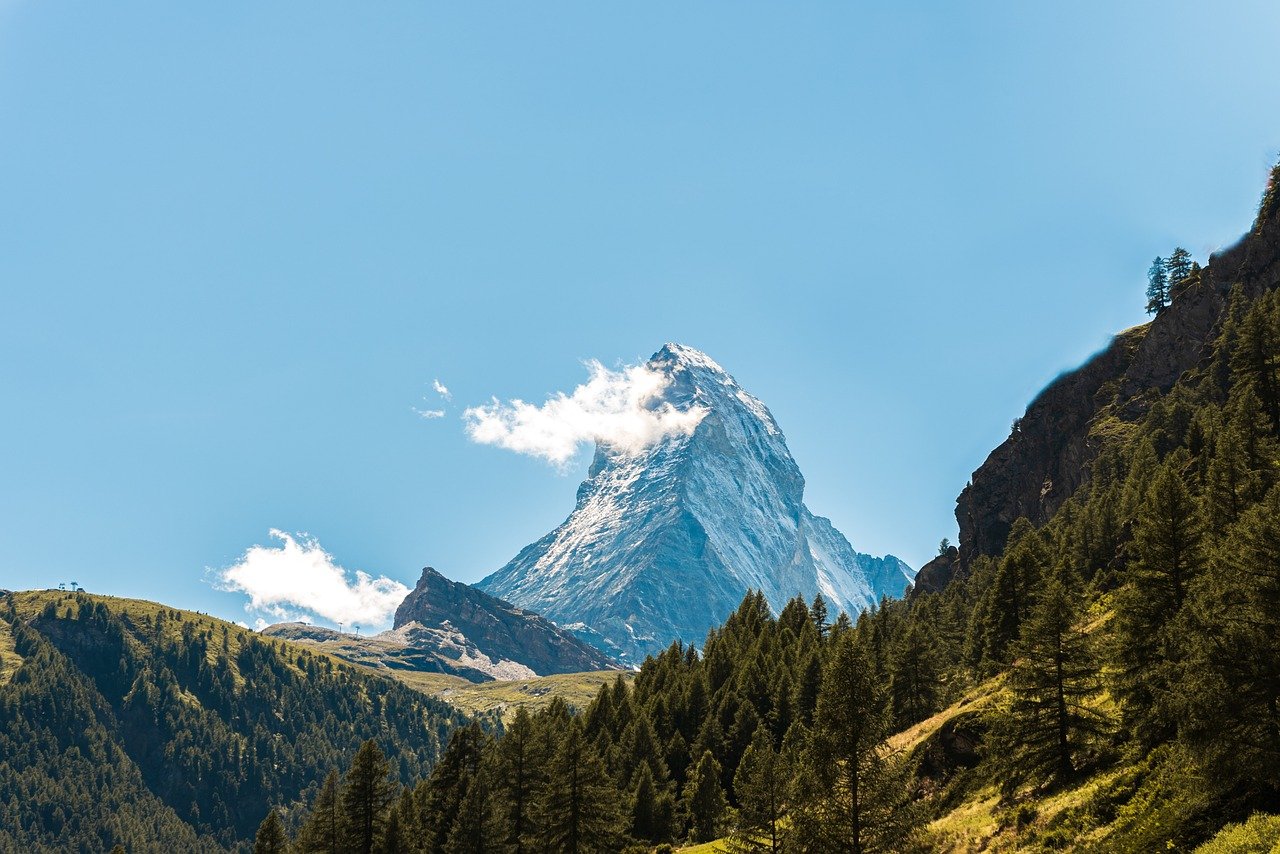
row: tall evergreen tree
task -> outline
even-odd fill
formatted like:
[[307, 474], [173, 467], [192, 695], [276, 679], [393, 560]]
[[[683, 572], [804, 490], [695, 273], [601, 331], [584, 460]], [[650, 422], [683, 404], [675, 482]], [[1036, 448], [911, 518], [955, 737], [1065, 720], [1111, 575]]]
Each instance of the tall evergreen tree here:
[[891, 706], [895, 725], [902, 730], [930, 716], [937, 710], [938, 696], [937, 691], [940, 675], [935, 658], [934, 647], [926, 638], [919, 621], [911, 620], [889, 650], [887, 671]]
[[419, 823], [427, 837], [424, 846], [428, 854], [445, 854], [449, 836], [453, 829], [469, 787], [478, 776], [488, 737], [477, 721], [454, 732], [440, 760], [427, 780], [419, 784], [414, 795], [419, 817]]
[[669, 791], [659, 788], [648, 765], [641, 762], [634, 776], [635, 781], [631, 796], [631, 807], [629, 819], [629, 832], [633, 838], [651, 843], [663, 842], [671, 838], [674, 813], [674, 799]]
[[810, 609], [811, 618], [820, 638], [825, 638], [828, 630], [827, 620], [828, 616], [828, 611], [826, 603], [822, 596], [819, 594], [815, 596]]
[[771, 733], [766, 724], [760, 724], [734, 776], [734, 790], [739, 803], [736, 826], [731, 837], [731, 850], [743, 852], [769, 851], [777, 854], [782, 850], [779, 823], [785, 811], [785, 800], [791, 777], [785, 757], [775, 749]]
[[506, 851], [521, 854], [534, 851], [536, 830], [531, 817], [542, 784], [545, 765], [548, 758], [541, 748], [543, 743], [534, 732], [534, 723], [527, 709], [522, 705], [496, 747], [495, 790], [495, 811], [501, 832], [500, 841]]
[[1167, 278], [1167, 302], [1171, 302], [1173, 298], [1177, 296], [1185, 286], [1193, 271], [1193, 264], [1191, 254], [1184, 247], [1177, 247], [1165, 263], [1165, 270]]
[[1074, 770], [1073, 759], [1088, 738], [1104, 732], [1105, 721], [1089, 702], [1099, 693], [1097, 662], [1087, 634], [1078, 626], [1079, 608], [1075, 597], [1055, 574], [1046, 581], [1040, 599], [1023, 628], [1022, 636], [1014, 648], [1015, 659], [1008, 678], [1013, 700], [996, 724], [992, 751], [1003, 771], [1002, 784], [1006, 794], [1012, 794], [1021, 783], [1069, 777]]
[[537, 814], [542, 850], [561, 852], [565, 854], [588, 854], [592, 852], [608, 852], [616, 850], [622, 819], [618, 792], [609, 779], [603, 762], [585, 737], [579, 724], [575, 720], [569, 724], [548, 768], [548, 781], [539, 804]]
[[1146, 293], [1147, 299], [1146, 311], [1150, 314], [1159, 313], [1168, 303], [1168, 276], [1166, 270], [1165, 260], [1157, 255], [1148, 273], [1148, 285]]
[[299, 835], [298, 846], [305, 854], [341, 854], [344, 850], [342, 813], [340, 801], [338, 773], [335, 769], [328, 774], [319, 791], [314, 802], [308, 819]]
[[689, 838], [694, 842], [708, 842], [717, 838], [722, 830], [727, 803], [721, 782], [722, 768], [710, 750], [704, 750], [686, 782], [683, 799], [683, 811], [689, 824]]
[[286, 854], [289, 844], [283, 824], [276, 809], [271, 809], [258, 828], [255, 838], [253, 854]]
[[390, 806], [395, 799], [397, 785], [390, 779], [390, 764], [374, 741], [370, 739], [364, 742], [357, 753], [346, 776], [341, 798], [342, 830], [345, 851], [355, 854], [372, 854], [380, 840]]
[[888, 753], [883, 741], [888, 733], [888, 715], [869, 653], [853, 633], [846, 633], [836, 642], [823, 673], [822, 687], [803, 762], [797, 773], [790, 838], [798, 850], [860, 853], [899, 850], [915, 827], [916, 816], [909, 803], [908, 768], [901, 758]]
[[1280, 490], [1278, 486], [1241, 518], [1220, 550], [1194, 606], [1183, 612], [1190, 639], [1186, 667], [1182, 669], [1180, 731], [1210, 772], [1208, 777], [1235, 797], [1269, 807], [1280, 802]]
[[1124, 712], [1125, 724], [1143, 744], [1151, 745], [1170, 734], [1173, 722], [1161, 702], [1170, 689], [1171, 668], [1180, 657], [1178, 652], [1179, 634], [1169, 628], [1181, 608], [1204, 564], [1201, 549], [1202, 527], [1196, 502], [1187, 486], [1183, 471], [1188, 462], [1185, 449], [1171, 455], [1159, 469], [1150, 486], [1135, 525], [1129, 583], [1117, 593], [1114, 603], [1114, 692]]

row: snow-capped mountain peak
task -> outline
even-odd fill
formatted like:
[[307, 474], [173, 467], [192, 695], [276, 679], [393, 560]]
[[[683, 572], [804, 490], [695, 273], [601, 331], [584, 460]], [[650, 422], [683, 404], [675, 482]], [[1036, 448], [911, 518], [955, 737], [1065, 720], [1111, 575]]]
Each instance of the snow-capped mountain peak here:
[[619, 453], [600, 443], [572, 514], [560, 527], [521, 551], [511, 562], [478, 584], [483, 590], [564, 624], [581, 624], [580, 635], [610, 652], [638, 660], [676, 640], [700, 644], [708, 629], [722, 622], [749, 589], [761, 589], [775, 610], [797, 593], [808, 599], [820, 593], [835, 610], [859, 611], [875, 603], [881, 595], [901, 595], [913, 573], [903, 562], [891, 556], [878, 559], [857, 553], [828, 520], [812, 515], [803, 502], [804, 480], [770, 411], [709, 356], [688, 346], [668, 342], [645, 365], [664, 380], [651, 405], [703, 412], [692, 432], [669, 435], [644, 448]]

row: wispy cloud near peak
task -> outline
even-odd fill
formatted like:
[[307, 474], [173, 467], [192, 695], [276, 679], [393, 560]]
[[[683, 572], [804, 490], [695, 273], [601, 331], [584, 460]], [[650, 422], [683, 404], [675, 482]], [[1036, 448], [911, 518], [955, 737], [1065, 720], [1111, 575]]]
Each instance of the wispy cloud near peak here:
[[680, 410], [661, 398], [670, 380], [665, 374], [644, 365], [629, 366], [614, 372], [595, 360], [587, 362], [589, 380], [568, 394], [559, 391], [540, 406], [517, 399], [502, 403], [495, 397], [491, 404], [466, 409], [463, 416], [469, 437], [477, 443], [493, 445], [545, 460], [562, 468], [585, 443], [596, 442], [617, 453], [634, 454], [669, 436], [691, 434], [707, 412], [702, 407]]

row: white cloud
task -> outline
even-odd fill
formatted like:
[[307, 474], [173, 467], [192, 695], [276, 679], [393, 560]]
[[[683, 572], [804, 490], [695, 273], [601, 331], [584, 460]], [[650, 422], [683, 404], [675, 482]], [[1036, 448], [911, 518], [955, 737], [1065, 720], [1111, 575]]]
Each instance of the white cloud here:
[[618, 454], [634, 454], [670, 435], [689, 435], [707, 413], [700, 406], [681, 411], [661, 398], [670, 380], [665, 374], [642, 365], [611, 371], [596, 361], [586, 363], [591, 375], [586, 383], [575, 388], [571, 394], [557, 393], [540, 406], [516, 399], [503, 404], [495, 398], [490, 405], [468, 408], [463, 415], [469, 437], [477, 443], [493, 445], [543, 459], [562, 468], [586, 442], [596, 442]]
[[415, 408], [412, 409], [421, 417], [428, 420], [441, 418], [445, 416], [446, 412], [441, 409], [434, 409], [426, 410]]
[[374, 578], [362, 571], [351, 572], [336, 564], [332, 556], [323, 550], [315, 539], [302, 535], [295, 536], [272, 528], [269, 535], [282, 544], [277, 547], [253, 545], [233, 566], [215, 572], [218, 589], [243, 593], [250, 598], [245, 611], [265, 613], [279, 620], [304, 620], [310, 615], [332, 622], [376, 628], [389, 624], [396, 608], [409, 592], [409, 588], [397, 581], [384, 577]]
[[433, 387], [437, 394], [439, 395], [447, 401], [452, 401], [452, 395], [449, 389], [437, 378], [433, 380]]

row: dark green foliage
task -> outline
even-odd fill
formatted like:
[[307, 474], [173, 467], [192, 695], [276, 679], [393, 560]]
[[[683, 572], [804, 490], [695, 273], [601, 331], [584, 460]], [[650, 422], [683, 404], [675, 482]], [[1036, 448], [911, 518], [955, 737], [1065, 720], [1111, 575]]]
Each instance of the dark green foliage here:
[[374, 740], [368, 740], [359, 749], [345, 778], [341, 797], [342, 835], [345, 850], [354, 854], [373, 854], [381, 840], [390, 809], [396, 795], [396, 785], [390, 777], [390, 765]]
[[621, 833], [622, 819], [617, 789], [611, 784], [603, 762], [585, 737], [577, 720], [569, 724], [555, 751], [548, 768], [548, 778], [537, 805], [537, 819], [542, 850], [579, 854], [615, 851]]
[[521, 707], [501, 740], [497, 742], [494, 761], [494, 808], [500, 830], [497, 842], [504, 850], [521, 854], [535, 850], [532, 843], [537, 831], [532, 819], [535, 800], [548, 759], [546, 739], [540, 738], [533, 721], [527, 710]]
[[787, 795], [792, 779], [789, 757], [775, 749], [772, 733], [762, 724], [757, 730], [735, 774], [734, 788], [740, 805], [731, 841], [733, 850], [747, 852], [763, 851], [780, 852], [782, 843], [781, 832], [778, 823], [785, 814]]
[[1220, 787], [1262, 805], [1280, 804], [1280, 487], [1243, 515], [1222, 544], [1186, 621], [1188, 660], [1180, 688], [1183, 734], [1188, 745], [1212, 769]]
[[338, 854], [343, 851], [343, 816], [341, 808], [338, 779], [338, 774], [335, 769], [329, 773], [321, 786], [311, 809], [309, 816], [300, 833], [298, 847], [308, 854]]
[[[179, 851], [250, 844], [268, 805], [295, 806], [309, 798], [326, 771], [350, 760], [362, 741], [374, 736], [397, 757], [396, 776], [405, 782], [424, 775], [437, 755], [439, 740], [465, 719], [453, 709], [401, 686], [227, 624], [169, 609], [137, 608], [123, 601], [70, 593], [38, 605], [45, 594], [15, 594], [0, 617], [12, 626], [24, 662], [7, 685], [0, 685], [0, 790], [13, 795], [0, 801], [0, 845], [26, 849], [41, 845], [106, 850], [118, 842], [131, 850], [165, 846]], [[29, 608], [29, 617], [18, 618], [14, 606]]]
[[709, 750], [705, 750], [690, 775], [684, 792], [683, 812], [689, 825], [689, 839], [694, 842], [706, 842], [718, 838], [723, 828], [727, 805], [720, 779], [722, 768]]
[[289, 843], [282, 822], [277, 811], [272, 808], [260, 825], [256, 834], [253, 849], [253, 854], [287, 854]]
[[1177, 297], [1187, 285], [1187, 281], [1192, 275], [1195, 270], [1189, 251], [1182, 247], [1177, 247], [1165, 262], [1165, 269], [1169, 301]]
[[1155, 314], [1167, 307], [1169, 294], [1168, 279], [1165, 260], [1157, 255], [1148, 273], [1148, 285], [1146, 293], [1147, 300], [1146, 311], [1150, 314]]
[[889, 733], [887, 711], [870, 654], [857, 637], [847, 632], [834, 641], [835, 646], [826, 667], [813, 726], [796, 780], [790, 837], [798, 850], [864, 852], [899, 850], [915, 828], [917, 817], [909, 802], [908, 769], [902, 758], [889, 753], [883, 741]]
[[[489, 738], [479, 724], [474, 722], [469, 726], [456, 730], [430, 777], [417, 786], [414, 797], [418, 810], [419, 824], [425, 831], [424, 850], [432, 854], [446, 854], [450, 837], [453, 832], [469, 789], [480, 782], [481, 765]], [[467, 819], [475, 820], [474, 814]]]
[[1197, 503], [1187, 486], [1184, 471], [1190, 459], [1184, 449], [1170, 455], [1151, 482], [1139, 511], [1131, 546], [1130, 581], [1114, 598], [1115, 672], [1113, 691], [1124, 711], [1126, 727], [1144, 744], [1152, 744], [1170, 733], [1173, 721], [1162, 705], [1171, 690], [1172, 669], [1180, 659], [1180, 633], [1172, 626], [1203, 566], [1201, 545], [1202, 529]]
[[1099, 694], [1098, 663], [1091, 648], [1089, 636], [1081, 629], [1078, 601], [1058, 577], [1051, 577], [1045, 584], [1038, 603], [1029, 616], [1014, 650], [1015, 660], [1008, 677], [1012, 700], [996, 723], [992, 754], [1001, 772], [1001, 786], [1008, 795], [1023, 783], [1069, 778], [1076, 768], [1073, 759], [1083, 750], [1088, 740], [1105, 733], [1106, 721], [1089, 703]]

